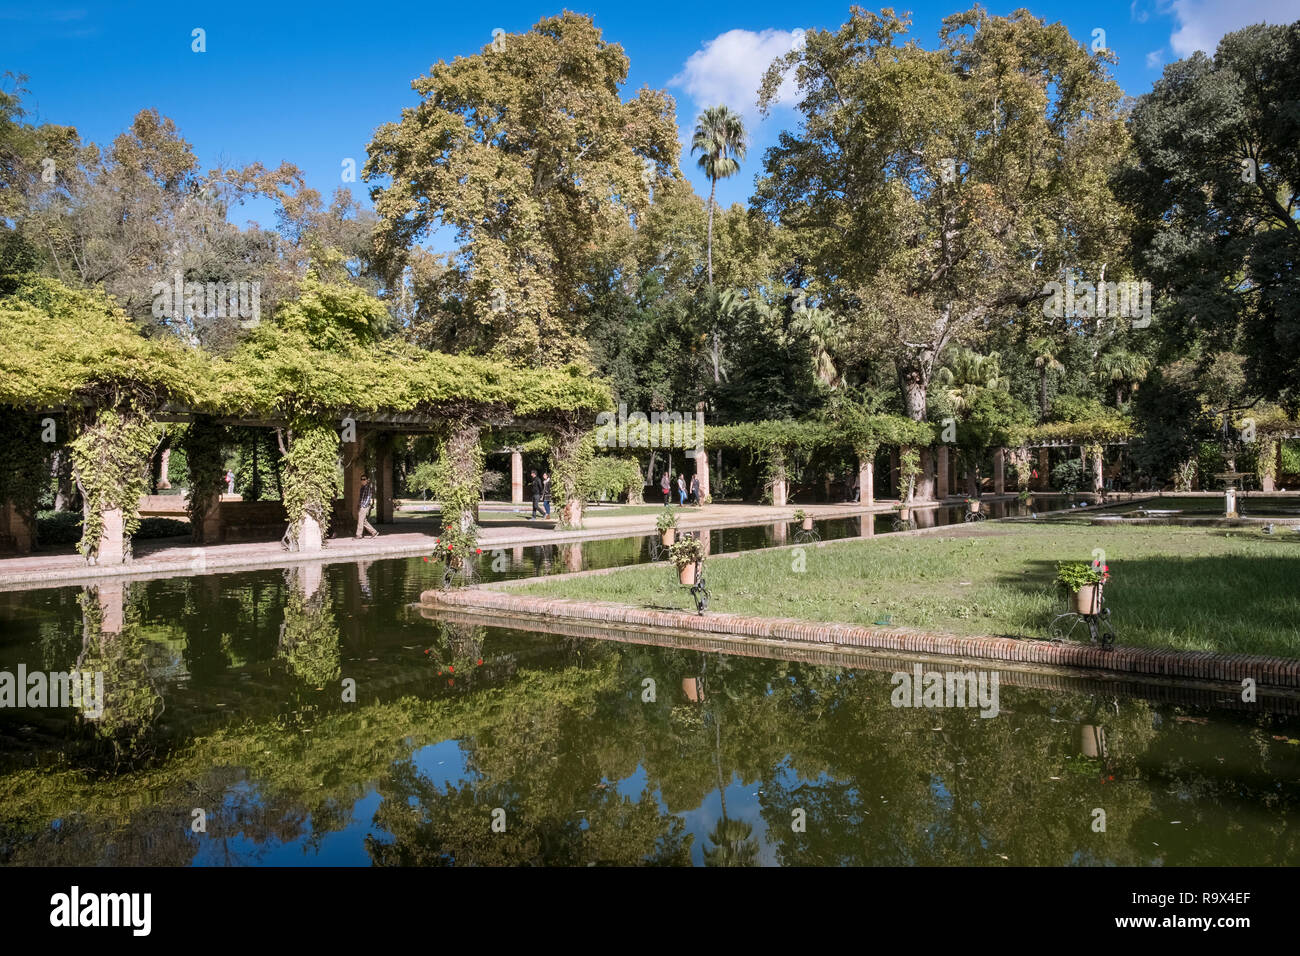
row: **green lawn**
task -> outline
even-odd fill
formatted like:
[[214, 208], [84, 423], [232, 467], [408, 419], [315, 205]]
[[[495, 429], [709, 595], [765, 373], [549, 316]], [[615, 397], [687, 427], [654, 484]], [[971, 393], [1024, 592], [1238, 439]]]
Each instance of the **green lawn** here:
[[[1113, 575], [1105, 594], [1120, 645], [1300, 656], [1300, 534], [1282, 528], [1271, 538], [1254, 529], [1167, 527], [1114, 528], [1055, 522], [1048, 524], [1004, 526], [942, 535], [879, 538], [803, 549], [804, 571], [794, 548], [770, 549], [707, 563], [712, 610], [866, 624], [889, 619], [892, 624], [960, 634], [1000, 634], [1043, 637], [1052, 618], [1063, 609], [1063, 594], [1053, 585], [1057, 561], [1091, 561], [1093, 548], [1102, 548]], [[671, 582], [671, 570], [659, 565], [631, 568], [610, 574], [556, 582], [540, 581], [519, 589], [521, 593], [693, 609], [688, 593]]]

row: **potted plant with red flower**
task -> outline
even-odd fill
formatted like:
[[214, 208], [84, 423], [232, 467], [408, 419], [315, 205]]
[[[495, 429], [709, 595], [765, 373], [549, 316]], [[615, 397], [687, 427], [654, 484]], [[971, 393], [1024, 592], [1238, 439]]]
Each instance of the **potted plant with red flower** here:
[[1057, 570], [1057, 583], [1074, 594], [1074, 606], [1076, 613], [1086, 615], [1096, 615], [1100, 613], [1103, 587], [1109, 577], [1109, 566], [1098, 561], [1090, 563], [1082, 562], [1060, 563]]

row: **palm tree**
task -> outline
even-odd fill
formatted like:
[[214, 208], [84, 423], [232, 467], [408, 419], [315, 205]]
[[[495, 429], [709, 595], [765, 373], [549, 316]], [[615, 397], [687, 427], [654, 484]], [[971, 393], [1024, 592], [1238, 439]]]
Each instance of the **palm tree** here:
[[708, 108], [698, 117], [693, 137], [691, 153], [701, 152], [698, 164], [711, 181], [708, 217], [708, 248], [707, 256], [709, 285], [713, 285], [712, 242], [716, 187], [718, 179], [730, 177], [739, 171], [739, 161], [746, 156], [746, 134], [742, 117], [724, 105]]
[[1097, 377], [1114, 385], [1117, 408], [1122, 406], [1126, 387], [1131, 385], [1136, 389], [1136, 384], [1144, 378], [1150, 370], [1150, 361], [1145, 357], [1121, 348], [1114, 348], [1101, 355], [1097, 361]]
[[[709, 288], [711, 292], [714, 280], [712, 257], [712, 246], [716, 185], [718, 179], [730, 177], [740, 170], [739, 160], [744, 158], [746, 153], [746, 135], [742, 118], [728, 107], [721, 105], [708, 108], [698, 117], [694, 133], [691, 152], [700, 151], [699, 165], [711, 181], [708, 209], [707, 264]], [[715, 385], [720, 381], [720, 339], [716, 321], [712, 333], [712, 347]]]
[[936, 373], [935, 378], [937, 383], [945, 387], [954, 410], [959, 413], [967, 409], [980, 390], [1009, 391], [1009, 379], [1000, 372], [1000, 354], [996, 351], [983, 355], [961, 346], [955, 346], [949, 354], [943, 366]]
[[1050, 409], [1048, 395], [1048, 381], [1050, 373], [1063, 373], [1066, 367], [1059, 361], [1060, 345], [1050, 337], [1044, 336], [1033, 339], [1027, 344], [1033, 359], [1035, 367], [1039, 372], [1040, 421], [1046, 422]]
[[792, 325], [795, 330], [808, 335], [813, 352], [816, 377], [831, 389], [837, 388], [842, 383], [842, 376], [835, 364], [832, 354], [841, 345], [842, 329], [833, 313], [816, 308], [804, 308], [796, 310]]

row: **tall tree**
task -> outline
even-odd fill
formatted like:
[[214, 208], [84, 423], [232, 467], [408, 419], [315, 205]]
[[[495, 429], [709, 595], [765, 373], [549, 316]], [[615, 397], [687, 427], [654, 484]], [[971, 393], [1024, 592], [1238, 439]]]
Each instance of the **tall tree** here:
[[655, 178], [676, 179], [678, 148], [672, 97], [644, 88], [625, 102], [619, 92], [627, 77], [629, 61], [620, 45], [605, 42], [590, 17], [567, 13], [539, 21], [527, 34], [499, 36], [478, 54], [435, 64], [428, 75], [412, 82], [421, 102], [375, 132], [365, 169], [381, 224], [378, 233], [379, 258], [394, 277], [405, 263], [407, 250], [438, 227], [447, 227], [459, 241], [454, 275], [467, 320], [480, 326], [483, 352], [536, 365], [554, 365], [584, 358], [587, 350], [576, 318], [590, 261], [623, 227], [647, 214]]
[[[927, 387], [948, 342], [977, 345], [994, 323], [1024, 316], [1044, 299], [1043, 285], [1066, 267], [1107, 261], [1117, 255], [1113, 216], [1096, 214], [1112, 205], [1107, 176], [1125, 151], [1125, 134], [1118, 110], [1120, 91], [1106, 71], [1106, 55], [1090, 55], [1060, 23], [1049, 25], [1021, 10], [1008, 17], [991, 17], [979, 8], [945, 18], [937, 50], [927, 50], [906, 37], [908, 22], [887, 10], [878, 15], [856, 8], [839, 31], [808, 31], [804, 46], [776, 60], [765, 74], [759, 101], [765, 111], [776, 101], [787, 73], [794, 71], [802, 120], [798, 133], [785, 133], [767, 155], [755, 207], [790, 228], [829, 305], [846, 323], [846, 338], [861, 356], [888, 355], [896, 366], [904, 409], [916, 421], [927, 419]], [[928, 458], [923, 463], [922, 494], [930, 492]]]
[[697, 119], [692, 142], [691, 153], [700, 152], [698, 164], [710, 181], [711, 187], [708, 208], [708, 284], [713, 285], [712, 236], [717, 180], [735, 175], [740, 169], [739, 160], [744, 159], [747, 151], [745, 130], [742, 117], [724, 105], [706, 108]]
[[1046, 422], [1050, 411], [1048, 384], [1051, 373], [1065, 373], [1065, 366], [1059, 359], [1062, 349], [1059, 343], [1050, 336], [1038, 336], [1029, 341], [1028, 346], [1034, 365], [1039, 375], [1039, 403], [1040, 421]]
[[[707, 269], [710, 289], [714, 282], [713, 255], [713, 228], [717, 180], [735, 175], [740, 169], [739, 160], [745, 157], [747, 148], [743, 119], [726, 105], [707, 108], [697, 119], [692, 142], [691, 153], [700, 152], [698, 164], [708, 177], [711, 185], [708, 206]], [[712, 331], [712, 352], [715, 384], [720, 381], [720, 335], [716, 321]]]
[[1300, 24], [1269, 26], [1261, 24], [1224, 36], [1213, 58], [1200, 53], [1166, 67], [1163, 77], [1138, 101], [1131, 119], [1136, 165], [1122, 179], [1123, 190], [1140, 216], [1140, 262], [1161, 294], [1160, 332], [1176, 347], [1199, 338], [1208, 350], [1239, 348], [1246, 354], [1248, 379], [1255, 392], [1300, 408], [1300, 287], [1296, 272], [1300, 254]]

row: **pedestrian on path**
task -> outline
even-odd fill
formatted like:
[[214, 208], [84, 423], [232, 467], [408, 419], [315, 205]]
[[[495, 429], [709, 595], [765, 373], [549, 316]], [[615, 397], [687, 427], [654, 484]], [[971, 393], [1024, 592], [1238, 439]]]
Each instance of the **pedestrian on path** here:
[[552, 496], [551, 481], [549, 472], [544, 472], [542, 482], [542, 491], [545, 514], [548, 519], [551, 515]]
[[683, 473], [679, 473], [677, 479], [677, 484], [679, 499], [679, 506], [684, 507], [686, 502], [686, 487]]
[[660, 487], [663, 495], [664, 505], [667, 508], [670, 504], [670, 475], [666, 469], [661, 475]]
[[700, 496], [700, 483], [698, 473], [693, 475], [690, 487], [689, 499], [691, 503], [702, 507], [702, 502]]
[[364, 537], [366, 532], [373, 536], [378, 537], [379, 533], [368, 521], [368, 514], [374, 500], [373, 487], [368, 477], [363, 475], [361, 480], [359, 500], [358, 517], [355, 538], [360, 539]]
[[538, 476], [535, 470], [530, 470], [530, 485], [531, 491], [532, 513], [527, 520], [532, 520], [539, 516], [544, 516], [541, 507], [541, 500], [543, 489], [543, 485], [542, 481]]

